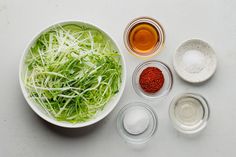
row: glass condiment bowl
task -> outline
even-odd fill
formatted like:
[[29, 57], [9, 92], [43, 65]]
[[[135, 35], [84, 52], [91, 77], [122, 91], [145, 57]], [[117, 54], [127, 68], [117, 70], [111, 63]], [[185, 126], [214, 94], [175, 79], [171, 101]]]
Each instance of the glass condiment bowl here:
[[[138, 95], [144, 98], [149, 99], [155, 99], [160, 98], [168, 94], [172, 88], [173, 82], [173, 77], [172, 73], [170, 69], [165, 63], [155, 60], [149, 60], [151, 61], [147, 61], [137, 66], [133, 73], [132, 80], [132, 84], [135, 91]], [[148, 68], [149, 67], [155, 67], [161, 70], [165, 80], [164, 79], [164, 83], [161, 89], [158, 91], [154, 93], [148, 93], [143, 90], [139, 83], [139, 79], [141, 74], [144, 69]]]
[[[127, 142], [133, 144], [141, 144], [145, 143], [151, 139], [151, 138], [155, 133], [157, 129], [158, 125], [158, 118], [154, 110], [148, 105], [144, 103], [140, 102], [133, 102], [124, 106], [119, 112], [117, 116], [117, 129], [120, 136]], [[124, 125], [124, 119], [127, 114], [128, 113], [133, 110], [135, 110], [136, 109], [140, 109], [144, 110], [147, 114], [148, 115], [149, 123], [146, 129], [143, 131], [137, 134], [133, 134], [127, 130], [127, 129]]]
[[[125, 29], [124, 34], [124, 43], [129, 52], [134, 55], [141, 58], [148, 58], [152, 57], [156, 55], [161, 51], [164, 46], [165, 40], [165, 33], [163, 28], [161, 24], [156, 20], [152, 18], [148, 17], [140, 17], [133, 20], [129, 23]], [[158, 34], [159, 40], [153, 49], [147, 53], [140, 53], [134, 50], [131, 45], [129, 41], [129, 36], [132, 29], [139, 24], [142, 24], [145, 23], [149, 24], [155, 28]]]
[[[171, 103], [169, 109], [169, 116], [175, 129], [184, 134], [190, 135], [194, 135], [198, 133], [204, 129], [207, 125], [208, 120], [210, 115], [210, 109], [207, 100], [202, 96], [198, 94], [192, 93], [185, 93], [174, 98]], [[185, 104], [187, 105], [193, 103], [196, 105], [194, 110], [192, 105], [192, 107], [188, 107], [184, 109], [184, 107], [178, 111], [177, 107], [181, 102], [184, 106]], [[193, 113], [195, 115], [200, 119], [194, 118], [198, 120], [197, 121], [193, 119], [194, 120], [191, 120], [191, 116]], [[179, 117], [182, 113], [186, 116], [183, 118], [179, 118]]]

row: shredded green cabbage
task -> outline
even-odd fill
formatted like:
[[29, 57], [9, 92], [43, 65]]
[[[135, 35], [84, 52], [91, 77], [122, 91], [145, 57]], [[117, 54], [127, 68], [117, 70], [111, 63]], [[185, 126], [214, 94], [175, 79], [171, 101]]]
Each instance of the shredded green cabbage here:
[[81, 122], [85, 122], [94, 117], [96, 113], [102, 110], [109, 101], [119, 90], [121, 83], [122, 67], [120, 63], [121, 58], [116, 48], [110, 39], [102, 32], [94, 28], [84, 25], [79, 26], [77, 25], [67, 24], [69, 25], [58, 25], [43, 33], [34, 43], [30, 49], [25, 59], [26, 67], [24, 82], [30, 96], [30, 98], [42, 106], [45, 111], [59, 121], [65, 121], [73, 123]]

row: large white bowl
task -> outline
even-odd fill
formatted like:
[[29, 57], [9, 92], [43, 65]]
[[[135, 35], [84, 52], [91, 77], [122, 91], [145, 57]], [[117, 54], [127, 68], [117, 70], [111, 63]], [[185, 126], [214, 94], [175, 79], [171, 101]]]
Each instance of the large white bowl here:
[[[20, 61], [19, 72], [19, 80], [21, 88], [22, 91], [25, 98], [29, 105], [35, 113], [43, 119], [50, 123], [61, 127], [70, 128], [78, 128], [88, 126], [97, 122], [101, 120], [105, 117], [114, 109], [121, 97], [124, 90], [124, 88], [126, 80], [126, 67], [124, 57], [114, 40], [111, 39], [109, 35], [102, 30], [96, 26], [86, 23], [78, 21], [68, 21], [64, 22], [61, 22], [53, 25], [45, 29], [36, 35], [26, 48], [22, 56]], [[110, 101], [106, 104], [104, 109], [97, 114], [91, 119], [86, 122], [81, 122], [74, 124], [68, 122], [58, 121], [54, 118], [46, 113], [42, 107], [35, 102], [33, 101], [29, 98], [29, 94], [26, 88], [25, 87], [23, 80], [25, 68], [25, 64], [24, 61], [29, 49], [32, 45], [42, 33], [55, 26], [59, 24], [62, 25], [66, 24], [70, 24], [85, 25], [99, 30], [105, 34], [113, 43], [117, 50], [120, 54], [121, 55], [122, 75], [122, 81], [121, 86], [119, 91], [116, 95], [112, 97]]]

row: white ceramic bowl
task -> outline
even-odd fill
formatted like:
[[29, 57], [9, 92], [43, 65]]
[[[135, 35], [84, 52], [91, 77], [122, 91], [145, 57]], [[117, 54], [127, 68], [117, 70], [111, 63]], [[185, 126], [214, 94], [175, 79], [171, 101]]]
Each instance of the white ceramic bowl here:
[[[57, 23], [45, 29], [36, 35], [31, 41], [26, 48], [21, 58], [19, 68], [19, 80], [22, 92], [28, 104], [32, 109], [35, 113], [43, 119], [50, 123], [61, 127], [70, 128], [78, 128], [88, 126], [93, 124], [101, 120], [105, 117], [114, 109], [121, 97], [124, 90], [124, 88], [126, 80], [126, 67], [124, 57], [114, 40], [110, 38], [110, 36], [102, 30], [96, 26], [86, 23], [78, 21], [65, 21], [67, 22], [63, 22]], [[93, 118], [86, 122], [81, 122], [74, 124], [67, 122], [62, 121], [58, 121], [51, 116], [46, 113], [41, 106], [37, 104], [29, 98], [29, 95], [25, 87], [23, 80], [22, 80], [24, 76], [23, 76], [25, 68], [25, 64], [24, 61], [29, 49], [32, 45], [42, 33], [53, 27], [58, 24], [62, 25], [67, 24], [88, 25], [87, 26], [95, 28], [99, 30], [105, 34], [113, 43], [117, 50], [120, 54], [121, 58], [122, 72], [123, 70], [122, 77], [122, 81], [121, 86], [119, 91], [116, 95], [112, 97], [110, 101], [106, 104], [104, 109], [97, 114]]]
[[211, 46], [206, 42], [202, 40], [198, 39], [191, 39], [182, 43], [177, 49], [173, 57], [173, 65], [175, 70], [180, 77], [184, 80], [191, 83], [200, 83], [205, 81], [209, 79], [215, 73], [217, 65], [217, 58], [215, 52]]

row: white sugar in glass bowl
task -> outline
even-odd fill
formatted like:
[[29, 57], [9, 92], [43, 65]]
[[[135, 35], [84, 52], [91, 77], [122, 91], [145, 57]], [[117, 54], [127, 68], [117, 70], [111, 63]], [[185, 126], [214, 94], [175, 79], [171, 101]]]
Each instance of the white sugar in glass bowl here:
[[[55, 24], [45, 29], [36, 35], [31, 41], [28, 45], [23, 54], [20, 62], [19, 71], [19, 80], [22, 92], [28, 104], [35, 113], [40, 117], [50, 123], [61, 127], [70, 128], [78, 128], [88, 126], [93, 124], [101, 120], [105, 117], [114, 109], [121, 97], [124, 90], [124, 88], [126, 80], [126, 69], [124, 57], [122, 53], [120, 51], [116, 43], [109, 35], [99, 28], [91, 24], [86, 23], [78, 21], [65, 21], [67, 22], [63, 22]], [[122, 80], [118, 93], [115, 94], [108, 102], [105, 106], [102, 111], [99, 111], [90, 119], [88, 121], [75, 123], [71, 123], [63, 121], [59, 121], [57, 120], [45, 111], [39, 104], [34, 101], [30, 99], [29, 94], [25, 86], [24, 81], [23, 81], [26, 68], [25, 61], [26, 56], [29, 51], [30, 48], [38, 38], [41, 34], [56, 26], [61, 25], [66, 25], [69, 24], [83, 26], [87, 26], [91, 28], [95, 29], [103, 33], [112, 44], [120, 55], [120, 63], [122, 67], [122, 71], [121, 80]]]
[[182, 43], [177, 49], [173, 57], [173, 65], [176, 72], [182, 79], [188, 82], [193, 83], [199, 83], [203, 82], [207, 80], [215, 73], [217, 65], [217, 60], [216, 55], [213, 49], [207, 42], [197, 39], [191, 39]]
[[117, 116], [117, 129], [119, 134], [126, 142], [134, 144], [141, 144], [145, 143], [151, 139], [156, 132], [157, 131], [158, 123], [158, 118], [155, 111], [154, 111], [152, 107], [144, 103], [140, 102], [133, 102], [124, 106], [119, 112]]

